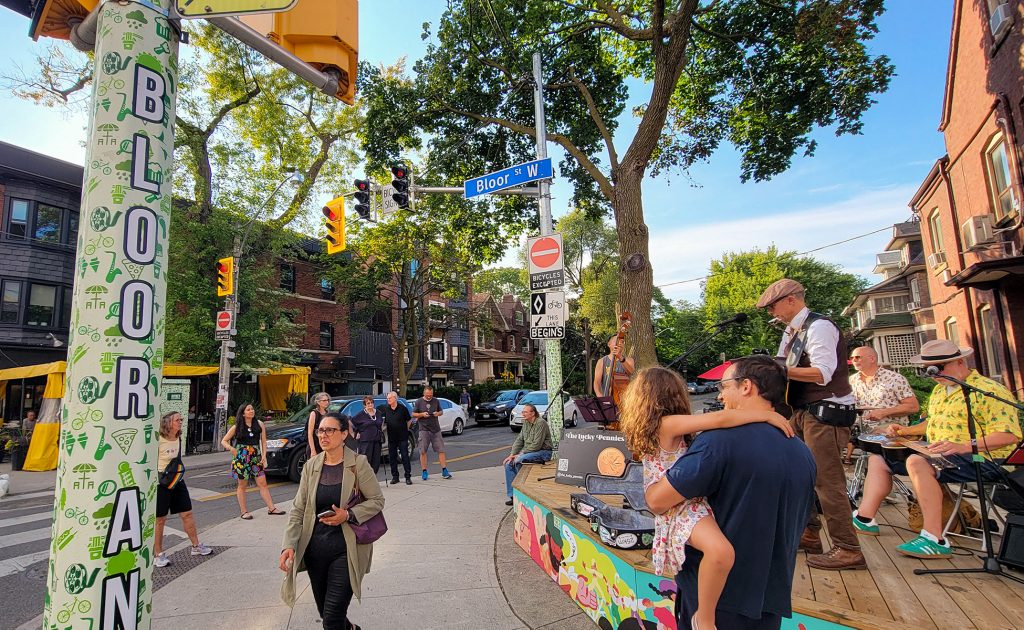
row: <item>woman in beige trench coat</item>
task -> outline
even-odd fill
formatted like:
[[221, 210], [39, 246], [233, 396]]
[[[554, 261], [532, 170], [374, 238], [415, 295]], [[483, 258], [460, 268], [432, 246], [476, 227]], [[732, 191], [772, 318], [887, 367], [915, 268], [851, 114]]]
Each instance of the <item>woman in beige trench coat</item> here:
[[[321, 421], [318, 432], [323, 451], [305, 463], [283, 540], [279, 566], [286, 576], [281, 592], [282, 600], [290, 606], [295, 602], [295, 579], [297, 572], [308, 571], [313, 593], [325, 630], [348, 630], [359, 628], [347, 620], [347, 611], [352, 597], [361, 598], [361, 579], [371, 568], [372, 544], [358, 544], [350, 524], [365, 522], [384, 508], [384, 498], [376, 478], [365, 457], [344, 446], [349, 430], [349, 418], [329, 413]], [[356, 488], [363, 494], [363, 501], [349, 510], [344, 508]]]

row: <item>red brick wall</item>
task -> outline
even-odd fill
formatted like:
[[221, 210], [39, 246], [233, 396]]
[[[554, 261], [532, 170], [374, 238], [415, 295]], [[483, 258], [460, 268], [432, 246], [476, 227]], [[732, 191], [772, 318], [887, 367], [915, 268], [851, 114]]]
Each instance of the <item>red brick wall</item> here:
[[285, 296], [281, 302], [282, 308], [296, 311], [295, 323], [305, 325], [305, 333], [299, 345], [302, 349], [318, 351], [320, 347], [320, 322], [331, 322], [334, 326], [334, 353], [326, 352], [319, 355], [320, 362], [328, 362], [340, 356], [350, 355], [350, 334], [348, 322], [348, 307], [322, 298], [319, 269], [304, 260], [286, 261], [295, 267], [295, 296]]

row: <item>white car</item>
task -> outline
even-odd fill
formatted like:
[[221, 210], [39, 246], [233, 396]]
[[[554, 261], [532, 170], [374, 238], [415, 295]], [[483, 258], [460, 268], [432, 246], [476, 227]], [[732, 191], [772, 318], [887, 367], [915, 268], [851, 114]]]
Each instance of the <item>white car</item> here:
[[[520, 432], [523, 424], [523, 409], [526, 404], [533, 404], [540, 415], [544, 415], [549, 405], [547, 390], [537, 390], [529, 393], [521, 398], [511, 413], [510, 427], [513, 432]], [[576, 405], [567, 392], [563, 392], [560, 398], [564, 401], [563, 408], [563, 427], [575, 427], [579, 420], [579, 413]]]
[[454, 435], [462, 435], [466, 424], [466, 415], [461, 406], [445, 398], [438, 398], [442, 413], [438, 419], [442, 433], [450, 433]]

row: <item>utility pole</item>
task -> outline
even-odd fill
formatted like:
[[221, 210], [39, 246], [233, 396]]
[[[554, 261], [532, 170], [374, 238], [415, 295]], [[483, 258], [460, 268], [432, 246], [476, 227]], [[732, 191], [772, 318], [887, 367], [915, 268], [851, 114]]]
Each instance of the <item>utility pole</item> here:
[[232, 284], [233, 292], [225, 298], [225, 310], [231, 313], [231, 328], [228, 338], [222, 339], [221, 343], [218, 376], [218, 388], [216, 396], [214, 441], [214, 450], [219, 452], [224, 450], [221, 442], [226, 432], [226, 423], [228, 414], [231, 360], [233, 356], [232, 350], [235, 345], [234, 336], [237, 326], [238, 304], [238, 281], [240, 272], [239, 265], [242, 255], [242, 239], [235, 235], [232, 254], [234, 262], [232, 271], [234, 275]]
[[[549, 339], [544, 341], [545, 348], [542, 374], [546, 383], [550, 404], [547, 412], [553, 448], [553, 458], [557, 457], [558, 443], [563, 425], [563, 403], [560, 390], [562, 379], [560, 341], [556, 339]], [[547, 152], [546, 123], [544, 101], [544, 86], [540, 53], [534, 53], [532, 58], [535, 106], [536, 144], [536, 154], [538, 161], [548, 157]], [[539, 180], [538, 185], [538, 192], [540, 227], [541, 237], [553, 234], [553, 223], [551, 211], [550, 180]]]

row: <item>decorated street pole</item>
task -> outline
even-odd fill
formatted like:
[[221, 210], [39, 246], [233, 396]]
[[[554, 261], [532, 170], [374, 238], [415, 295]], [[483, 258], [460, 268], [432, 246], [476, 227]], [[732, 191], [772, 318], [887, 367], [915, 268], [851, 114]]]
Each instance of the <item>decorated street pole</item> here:
[[95, 63], [75, 277], [52, 536], [44, 614], [44, 629], [123, 630], [150, 628], [159, 419], [157, 413], [163, 359], [168, 231], [170, 219], [174, 113], [177, 84], [177, 34], [168, 19], [163, 0], [145, 2], [102, 2], [83, 24], [95, 24]]

